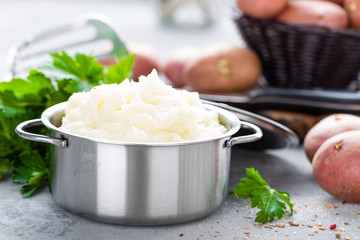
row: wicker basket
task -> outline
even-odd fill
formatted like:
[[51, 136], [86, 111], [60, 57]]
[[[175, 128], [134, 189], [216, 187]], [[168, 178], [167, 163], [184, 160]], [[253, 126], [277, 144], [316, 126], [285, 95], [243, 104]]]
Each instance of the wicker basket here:
[[314, 88], [327, 89], [347, 89], [351, 86], [358, 88], [358, 83], [357, 79], [360, 68], [360, 31], [350, 30], [336, 30], [318, 26], [302, 25], [291, 25], [271, 20], [262, 20], [254, 19], [239, 13], [235, 16], [234, 20], [245, 42], [251, 48], [258, 54], [262, 62], [264, 76], [269, 85], [284, 88], [310, 89]]

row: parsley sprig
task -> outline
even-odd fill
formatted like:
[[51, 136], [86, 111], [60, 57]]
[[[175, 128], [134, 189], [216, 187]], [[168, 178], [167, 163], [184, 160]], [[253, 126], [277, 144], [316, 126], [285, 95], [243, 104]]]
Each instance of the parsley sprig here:
[[[16, 135], [15, 130], [16, 126], [23, 121], [40, 117], [43, 111], [47, 108], [53, 105], [67, 100], [75, 92], [87, 91], [96, 85], [114, 83], [120, 83], [127, 78], [131, 79], [132, 73], [132, 69], [135, 59], [135, 55], [128, 55], [126, 51], [123, 51], [116, 64], [106, 68], [97, 61], [94, 56], [79, 54], [72, 56], [63, 51], [59, 53], [51, 53], [52, 60], [50, 64], [44, 67], [40, 67], [36, 70], [30, 70], [27, 79], [15, 78], [8, 82], [0, 82], [0, 179], [12, 174], [12, 182], [24, 185], [21, 189], [22, 196], [26, 198], [32, 195], [39, 189], [47, 184], [49, 172], [48, 153], [46, 144], [28, 141], [21, 138]], [[47, 129], [39, 129], [39, 133], [46, 134]]]
[[[258, 171], [253, 168], [247, 168], [246, 170], [247, 178], [242, 178], [233, 191], [237, 196], [246, 199], [250, 198], [251, 202], [251, 207], [254, 208], [256, 207], [261, 210], [256, 214], [255, 221], [261, 223], [267, 223], [268, 221], [272, 222], [275, 217], [281, 219], [285, 212], [287, 203], [291, 211], [291, 214], [293, 214], [293, 204], [290, 202], [289, 193], [277, 190], [278, 189], [272, 189], [269, 185], [261, 176]], [[280, 202], [276, 197], [283, 201], [284, 202]]]

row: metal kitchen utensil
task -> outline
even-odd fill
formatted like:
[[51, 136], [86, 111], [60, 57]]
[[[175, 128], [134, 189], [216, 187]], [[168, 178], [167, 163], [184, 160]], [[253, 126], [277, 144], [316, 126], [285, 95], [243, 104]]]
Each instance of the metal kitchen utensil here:
[[110, 59], [126, 50], [124, 42], [119, 37], [120, 35], [115, 24], [106, 17], [99, 14], [87, 14], [67, 23], [56, 26], [49, 29], [30, 36], [18, 44], [12, 46], [8, 53], [7, 62], [8, 66], [4, 81], [9, 81], [14, 77], [18, 77], [28, 72], [31, 67], [37, 67], [45, 61], [49, 57], [49, 53], [64, 50], [71, 53], [79, 52], [92, 54], [99, 59]]
[[356, 114], [360, 113], [360, 91], [340, 90], [306, 89], [293, 89], [269, 87], [256, 89], [247, 94], [200, 94], [201, 98], [212, 101], [239, 105], [240, 106], [257, 109], [274, 108], [279, 108], [293, 110], [307, 111], [327, 113], [338, 112], [343, 112]]
[[[43, 113], [41, 119], [30, 120], [22, 123], [15, 129], [18, 135], [28, 140], [50, 143], [50, 184], [52, 197], [58, 204], [66, 209], [83, 216], [100, 221], [118, 224], [133, 225], [149, 225], [149, 226], [179, 223], [194, 220], [208, 215], [217, 209], [228, 195], [228, 187], [231, 151], [231, 147], [236, 144], [249, 142], [258, 140], [262, 135], [260, 128], [253, 124], [240, 121], [238, 117], [229, 111], [215, 106], [205, 105], [206, 109], [218, 112], [220, 122], [229, 130], [220, 136], [207, 139], [186, 142], [156, 143], [134, 143], [96, 139], [72, 134], [60, 129], [61, 120], [64, 115], [65, 103], [60, 103], [49, 108]], [[26, 127], [44, 125], [50, 130], [50, 136], [46, 136], [25, 132]], [[251, 134], [232, 137], [241, 128], [251, 129]]]
[[[223, 103], [211, 102], [213, 101], [202, 100], [204, 103], [220, 107], [229, 111], [236, 115], [239, 119], [245, 121], [253, 123], [259, 127], [260, 127], [263, 133], [263, 136], [259, 141], [246, 143], [238, 146], [243, 148], [262, 149], [270, 149], [289, 148], [293, 148], [299, 145], [299, 138], [292, 130], [277, 122], [257, 114], [238, 108]], [[245, 129], [240, 129], [240, 131], [236, 134], [243, 135], [249, 132]]]

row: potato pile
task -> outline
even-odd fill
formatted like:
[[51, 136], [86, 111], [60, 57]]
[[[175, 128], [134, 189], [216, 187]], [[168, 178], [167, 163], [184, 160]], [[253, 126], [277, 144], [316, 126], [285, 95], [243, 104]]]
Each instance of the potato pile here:
[[154, 48], [134, 46], [133, 47], [129, 44], [128, 48], [130, 53], [135, 53], [136, 59], [134, 69], [134, 80], [136, 81], [139, 75], [148, 75], [154, 67], [159, 73], [163, 73], [172, 84], [175, 87], [181, 88], [186, 87], [202, 93], [217, 93], [238, 92], [245, 91], [257, 85], [259, 77], [262, 73], [261, 62], [257, 55], [251, 50], [245, 47], [241, 47], [225, 42], [223, 43], [212, 43], [201, 48], [193, 46], [184, 46], [174, 50], [167, 58], [164, 64], [160, 64]]
[[259, 0], [255, 1], [251, 0], [236, 0], [237, 6], [244, 14], [257, 19], [274, 19], [278, 21], [290, 24], [310, 24], [328, 27], [334, 29], [360, 28], [360, 0]]
[[360, 117], [355, 115], [347, 114], [333, 114], [323, 119], [311, 128], [304, 139], [304, 150], [313, 167], [313, 174], [319, 186], [332, 195], [343, 200], [353, 202], [360, 202]]

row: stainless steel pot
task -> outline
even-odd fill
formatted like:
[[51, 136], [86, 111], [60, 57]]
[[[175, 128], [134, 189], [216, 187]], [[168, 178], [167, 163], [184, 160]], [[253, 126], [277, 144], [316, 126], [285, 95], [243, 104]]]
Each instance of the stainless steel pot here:
[[[41, 119], [30, 120], [22, 123], [15, 129], [18, 135], [26, 139], [40, 142], [51, 143], [50, 174], [50, 191], [55, 202], [64, 208], [79, 215], [103, 222], [128, 225], [159, 225], [179, 223], [197, 219], [210, 214], [220, 206], [228, 192], [227, 188], [228, 184], [231, 147], [236, 144], [254, 141], [260, 139], [262, 135], [261, 129], [250, 123], [242, 122], [231, 112], [215, 106], [206, 105], [207, 109], [218, 112], [221, 123], [229, 130], [221, 136], [204, 140], [176, 143], [130, 143], [89, 138], [63, 132], [59, 128], [64, 113], [65, 103], [61, 103], [49, 108], [42, 114]], [[50, 131], [49, 136], [40, 135], [24, 131], [27, 127], [45, 125]], [[253, 134], [231, 138], [241, 127], [239, 126], [252, 129]]]

